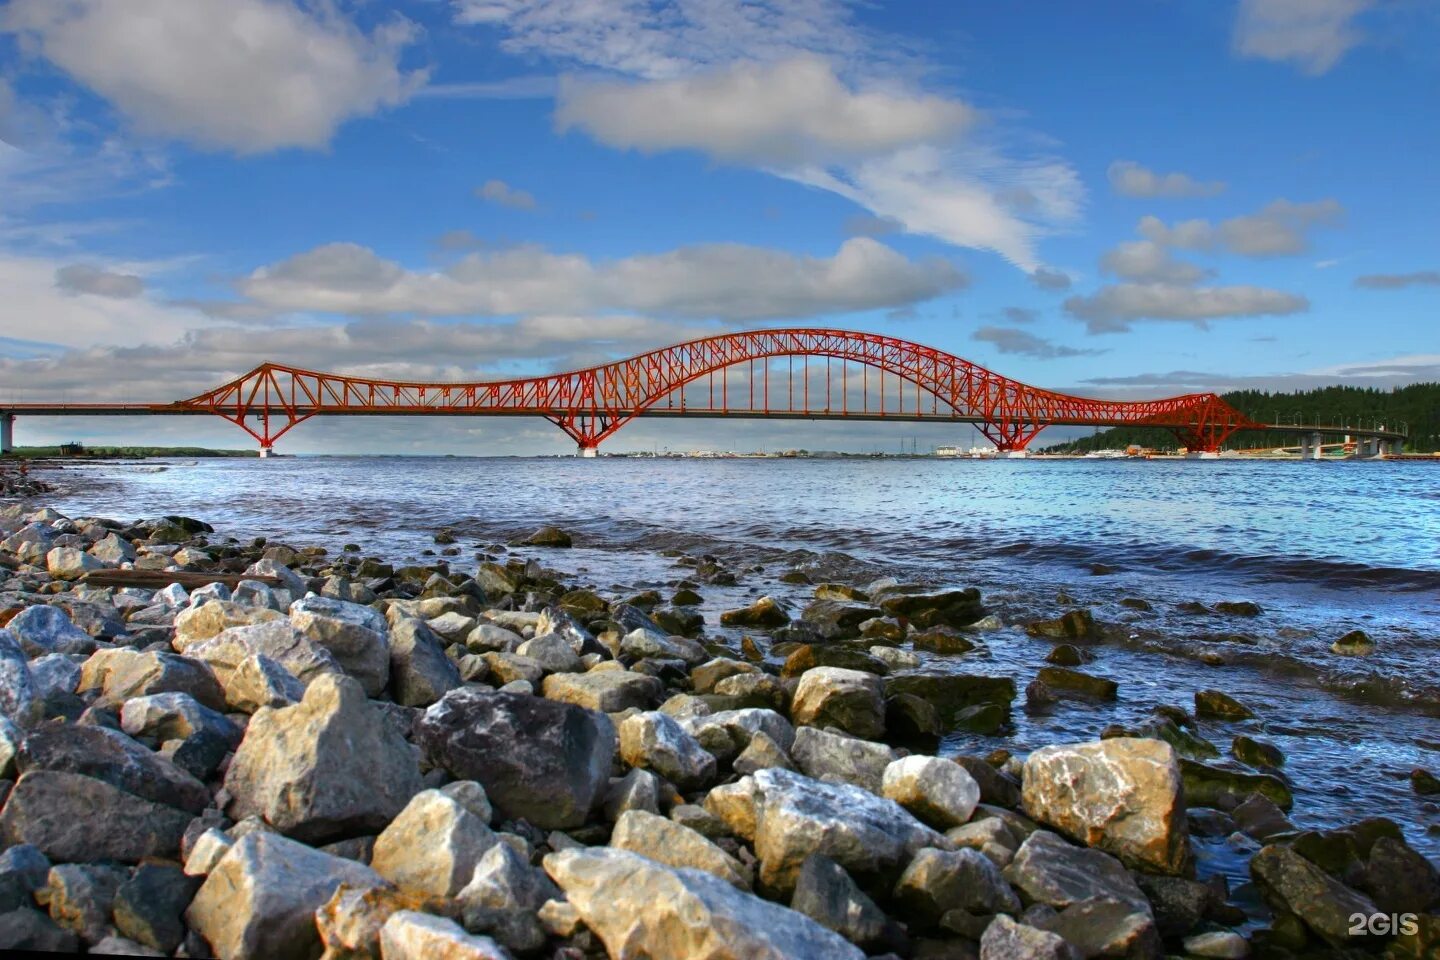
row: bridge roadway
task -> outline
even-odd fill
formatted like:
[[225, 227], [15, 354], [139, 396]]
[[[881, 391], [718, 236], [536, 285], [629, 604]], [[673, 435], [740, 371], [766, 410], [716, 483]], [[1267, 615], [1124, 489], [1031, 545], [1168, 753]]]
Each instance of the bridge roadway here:
[[[649, 408], [636, 411], [620, 411], [627, 417], [880, 421], [982, 424], [988, 420], [978, 415], [818, 410], [814, 411], [782, 411], [742, 408], [720, 410], [685, 408]], [[106, 404], [37, 403], [0, 405], [0, 454], [13, 451], [13, 422], [18, 416], [35, 417], [118, 416], [215, 416], [215, 410], [174, 404], [112, 403]], [[1261, 424], [1244, 432], [1267, 431], [1296, 436], [1301, 459], [1320, 459], [1323, 438], [1345, 436], [1357, 439], [1357, 457], [1377, 456], [1383, 453], [1400, 454], [1406, 434], [1388, 429], [1365, 429], [1336, 425]], [[371, 409], [296, 408], [294, 412], [299, 418], [317, 415], [359, 417], [423, 415], [428, 416], [497, 416], [546, 417], [554, 411], [535, 409], [509, 409], [478, 413], [463, 408], [418, 407]], [[1099, 422], [1092, 419], [1047, 419], [1040, 426], [1144, 426], [1125, 421]]]

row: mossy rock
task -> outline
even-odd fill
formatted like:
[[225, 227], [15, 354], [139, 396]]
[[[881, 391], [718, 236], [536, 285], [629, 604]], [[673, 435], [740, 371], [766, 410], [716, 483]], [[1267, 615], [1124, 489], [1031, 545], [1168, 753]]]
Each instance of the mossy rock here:
[[1278, 777], [1267, 774], [1243, 772], [1206, 764], [1182, 757], [1180, 763], [1187, 805], [1195, 807], [1215, 807], [1222, 810], [1232, 809], [1253, 793], [1258, 793], [1269, 799], [1282, 809], [1287, 810], [1293, 808], [1293, 795], [1288, 785]]
[[953, 719], [953, 725], [955, 729], [971, 733], [988, 736], [1000, 733], [1009, 724], [1010, 714], [1009, 707], [995, 703], [984, 703], [965, 708], [956, 713]]
[[1412, 788], [1417, 795], [1428, 796], [1440, 794], [1440, 778], [1422, 768], [1416, 768], [1411, 771], [1410, 778]]
[[887, 677], [885, 681], [885, 693], [887, 697], [902, 694], [911, 694], [926, 700], [936, 708], [944, 722], [952, 726], [958, 716], [965, 708], [985, 704], [1004, 706], [1008, 720], [1008, 709], [1018, 693], [1013, 678], [970, 674], [916, 674]]
[[1127, 597], [1120, 599], [1119, 604], [1123, 607], [1144, 612], [1149, 612], [1153, 610], [1153, 606], [1147, 601], [1140, 598]]
[[1054, 647], [1045, 658], [1048, 663], [1064, 667], [1075, 667], [1085, 663], [1084, 658], [1079, 649], [1071, 644], [1063, 643]]
[[948, 628], [937, 627], [915, 634], [911, 639], [915, 650], [928, 650], [936, 653], [956, 655], [968, 653], [976, 649], [976, 643]]
[[1330, 647], [1331, 652], [1343, 656], [1365, 656], [1373, 653], [1376, 648], [1376, 642], [1362, 630], [1355, 630], [1349, 632], [1332, 643]]
[[1048, 620], [1033, 621], [1025, 626], [1027, 635], [1052, 639], [1090, 641], [1099, 638], [1099, 631], [1092, 614], [1088, 609], [1081, 608], [1068, 611], [1060, 617]]
[[1284, 765], [1285, 759], [1283, 752], [1273, 744], [1243, 735], [1238, 735], [1232, 739], [1231, 754], [1239, 761], [1253, 767], [1280, 767]]
[[1217, 759], [1220, 755], [1220, 750], [1208, 741], [1187, 731], [1174, 722], [1169, 716], [1157, 716], [1134, 728], [1131, 735], [1162, 740], [1169, 744], [1179, 756], [1195, 760]]
[[815, 599], [822, 600], [837, 600], [851, 602], [865, 602], [869, 600], [868, 596], [863, 590], [849, 585], [837, 583], [824, 583], [816, 586], [814, 592]]
[[1195, 694], [1196, 716], [1231, 721], [1253, 719], [1257, 716], [1251, 709], [1224, 692], [1212, 689], [1200, 690]]
[[816, 667], [837, 667], [861, 671], [881, 676], [889, 672], [888, 666], [880, 659], [862, 651], [842, 646], [814, 645], [806, 644], [795, 649], [787, 658], [781, 670], [781, 677], [797, 677]]
[[1049, 666], [1041, 669], [1036, 677], [1051, 689], [1071, 694], [1076, 694], [1089, 698], [1112, 701], [1118, 698], [1118, 682], [1109, 679], [1098, 677], [1079, 671], [1057, 666]]
[[569, 533], [558, 527], [550, 525], [545, 525], [526, 538], [513, 542], [512, 545], [517, 546], [545, 547], [550, 548], [571, 548], [573, 544], [573, 538]]
[[802, 571], [796, 570], [790, 570], [780, 575], [779, 581], [788, 584], [811, 584], [809, 576]]
[[1263, 610], [1258, 604], [1251, 601], [1221, 601], [1213, 604], [1213, 610], [1219, 613], [1232, 616], [1254, 617], [1262, 614]]
[[695, 606], [703, 603], [703, 597], [693, 589], [681, 587], [673, 595], [671, 601], [675, 606]]

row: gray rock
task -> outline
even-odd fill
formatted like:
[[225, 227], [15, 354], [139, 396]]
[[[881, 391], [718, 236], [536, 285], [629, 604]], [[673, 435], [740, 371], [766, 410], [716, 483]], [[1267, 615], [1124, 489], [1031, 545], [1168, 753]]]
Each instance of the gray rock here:
[[205, 707], [188, 694], [179, 692], [170, 692], [134, 698], [125, 703], [120, 713], [121, 729], [132, 737], [148, 737], [159, 742], [178, 739], [183, 740], [197, 734], [208, 733], [215, 735], [233, 747], [239, 743], [242, 733], [239, 727], [223, 714]]
[[906, 867], [895, 886], [894, 897], [914, 916], [935, 924], [947, 911], [962, 910], [976, 914], [1019, 913], [1021, 904], [993, 862], [972, 848], [952, 851], [927, 848], [919, 851]]
[[1116, 900], [1101, 897], [1077, 902], [1062, 910], [1043, 928], [1061, 936], [1081, 957], [1125, 957], [1137, 960], [1158, 960], [1163, 951], [1161, 941], [1151, 914]]
[[456, 799], [437, 790], [426, 790], [414, 796], [405, 808], [376, 839], [370, 865], [378, 873], [404, 890], [418, 894], [447, 898], [454, 897], [468, 882], [485, 852], [500, 842], [489, 827]]
[[566, 829], [584, 824], [604, 793], [616, 747], [615, 728], [607, 716], [583, 708], [526, 695], [464, 688], [452, 691], [427, 710], [415, 726], [415, 738], [430, 765], [443, 768], [458, 779], [478, 781], [494, 806], [504, 818], [523, 818], [543, 829]]
[[114, 924], [126, 938], [155, 949], [166, 955], [173, 953], [183, 940], [186, 932], [183, 915], [202, 883], [199, 877], [189, 877], [178, 867], [155, 864], [143, 864], [117, 889], [113, 904]]
[[341, 884], [360, 889], [383, 886], [386, 881], [367, 866], [316, 851], [300, 843], [272, 833], [257, 830], [236, 843], [207, 878], [186, 911], [187, 924], [210, 944], [217, 956], [232, 960], [309, 960], [319, 952], [320, 944], [314, 912], [328, 901]]
[[122, 732], [101, 727], [61, 724], [46, 724], [27, 735], [17, 760], [17, 768], [22, 774], [42, 770], [79, 774], [106, 782], [137, 797], [179, 808], [197, 814], [208, 806], [211, 798], [204, 784], [173, 763], [147, 749]]
[[117, 706], [135, 697], [170, 692], [187, 693], [204, 706], [217, 710], [224, 710], [226, 706], [224, 691], [207, 662], [163, 651], [138, 652], [134, 650], [117, 648], [97, 651], [82, 666], [78, 692], [101, 691], [100, 703], [109, 706]]
[[685, 791], [701, 788], [715, 780], [717, 761], [676, 720], [661, 712], [653, 711], [630, 716], [619, 725], [620, 754], [629, 766], [652, 770]]
[[295, 629], [313, 642], [329, 651], [347, 674], [359, 681], [368, 696], [377, 697], [385, 690], [389, 680], [390, 654], [387, 624], [383, 615], [373, 609], [344, 601], [311, 595], [296, 601], [290, 606], [290, 620]]
[[627, 633], [621, 640], [620, 649], [621, 654], [639, 659], [681, 659], [689, 666], [696, 666], [709, 659], [709, 655], [702, 645], [692, 640], [676, 636], [669, 636], [656, 629], [640, 628]]
[[383, 829], [422, 788], [415, 752], [374, 707], [369, 704], [359, 683], [345, 676], [325, 675], [311, 683], [300, 705], [260, 711], [253, 716], [226, 775], [225, 786], [233, 798], [227, 812], [234, 820], [257, 814], [283, 833], [307, 841], [320, 842]]
[[280, 579], [280, 588], [290, 594], [291, 601], [304, 597], [308, 590], [307, 582], [287, 566], [272, 558], [265, 558], [253, 564], [243, 572], [246, 577], [271, 577]]
[[1077, 955], [1064, 939], [1058, 935], [1023, 924], [1017, 923], [1005, 915], [998, 915], [985, 930], [980, 943], [980, 960], [1078, 960]]
[[232, 601], [240, 605], [273, 610], [280, 612], [284, 611], [286, 605], [282, 603], [275, 590], [265, 583], [254, 580], [242, 580], [236, 586], [231, 596]]
[[615, 956], [704, 957], [708, 960], [788, 960], [801, 957], [823, 957], [829, 960], [862, 960], [864, 952], [802, 914], [743, 892], [704, 871], [669, 868], [634, 854], [604, 847], [553, 853], [545, 858], [544, 866], [589, 927]]
[[37, 848], [27, 843], [8, 848], [0, 857], [0, 914], [23, 907], [34, 906], [33, 895], [46, 884], [51, 866], [49, 859]]
[[111, 913], [116, 893], [127, 877], [127, 872], [122, 868], [97, 864], [78, 864], [68, 863], [55, 866], [49, 872], [46, 885], [41, 894], [51, 918], [57, 925], [74, 933], [84, 942], [92, 944], [104, 938], [109, 932]]
[[911, 756], [894, 761], [883, 772], [882, 795], [899, 803], [922, 821], [940, 830], [945, 830], [966, 823], [972, 815], [980, 798], [980, 787], [963, 767], [951, 761], [928, 756]]
[[604, 797], [604, 810], [607, 820], [616, 821], [627, 811], [638, 810], [658, 814], [661, 789], [660, 779], [648, 770], [636, 768], [629, 771], [624, 777], [614, 780], [608, 787]]
[[824, 855], [816, 854], [806, 859], [799, 874], [790, 907], [862, 947], [877, 945], [888, 932], [889, 921], [885, 914], [855, 883], [842, 866]]
[[536, 914], [547, 901], [560, 898], [560, 891], [544, 872], [534, 867], [508, 843], [497, 843], [487, 851], [473, 871], [470, 881], [457, 896], [465, 928], [473, 933], [487, 933], [517, 952], [531, 952], [545, 946], [546, 933]]
[[0, 629], [0, 717], [12, 722], [21, 727], [26, 727], [42, 719], [43, 705], [37, 691], [25, 654], [14, 635], [8, 630]]
[[803, 673], [793, 696], [791, 714], [796, 725], [835, 726], [858, 737], [874, 739], [884, 735], [885, 706], [880, 679], [873, 674], [836, 667], [816, 667]]
[[1299, 917], [1314, 934], [1332, 946], [1341, 947], [1366, 935], [1352, 936], [1350, 918], [1357, 914], [1369, 916], [1378, 912], [1374, 903], [1362, 894], [1351, 889], [1287, 846], [1268, 845], [1255, 854], [1250, 863], [1251, 874], [1267, 900], [1273, 907]]
[[751, 871], [736, 859], [696, 831], [664, 817], [646, 811], [632, 810], [619, 816], [608, 846], [629, 851], [672, 867], [698, 869], [712, 874], [742, 890], [751, 890], [752, 884]]
[[75, 935], [56, 926], [46, 915], [27, 907], [22, 907], [0, 915], [0, 951], [34, 951], [46, 953], [77, 953], [81, 945]]
[[1213, 958], [1220, 960], [1243, 960], [1250, 955], [1250, 946], [1244, 937], [1232, 931], [1212, 931], [1185, 938], [1183, 945], [1187, 954], [1198, 957]]
[[761, 769], [778, 768], [793, 770], [794, 766], [784, 750], [770, 737], [762, 731], [758, 731], [751, 737], [750, 742], [733, 762], [733, 768], [736, 773], [742, 775], [751, 774]]
[[211, 638], [193, 643], [187, 649], [187, 655], [208, 664], [215, 676], [228, 693], [233, 674], [251, 655], [261, 655], [272, 659], [306, 686], [320, 675], [344, 672], [328, 650], [301, 634], [287, 621], [281, 620], [252, 625], [229, 628]]
[[807, 857], [820, 852], [844, 866], [853, 875], [870, 877], [894, 874], [921, 848], [947, 846], [943, 837], [921, 823], [897, 804], [851, 785], [825, 783], [788, 771], [767, 768], [749, 778], [753, 792], [754, 849], [761, 862], [761, 882], [765, 887], [789, 894]]
[[392, 696], [395, 702], [408, 706], [427, 707], [463, 683], [456, 663], [446, 656], [441, 640], [422, 622], [416, 619], [403, 618], [394, 624], [390, 634], [390, 680]]
[[72, 694], [77, 691], [82, 673], [81, 665], [71, 655], [61, 654], [48, 654], [32, 661], [29, 666], [37, 694], [43, 698], [56, 694]]
[[861, 787], [877, 795], [881, 794], [886, 769], [898, 758], [895, 751], [885, 744], [862, 739], [812, 727], [801, 727], [796, 733], [791, 755], [795, 764], [805, 775], [829, 783], [846, 783]]
[[518, 655], [530, 658], [540, 664], [546, 673], [580, 673], [584, 668], [579, 656], [565, 639], [557, 634], [539, 635], [521, 644], [516, 651]]
[[251, 715], [263, 707], [286, 707], [301, 702], [306, 686], [278, 662], [263, 654], [252, 654], [245, 657], [229, 675], [225, 687], [225, 696], [228, 706], [235, 711]]
[[1043, 830], [1036, 830], [1025, 841], [1004, 873], [1005, 878], [1030, 900], [1062, 910], [1074, 903], [1099, 897], [1117, 900], [1148, 913], [1150, 904], [1129, 873], [1117, 859], [1103, 851], [1076, 847], [1056, 834]]
[[441, 793], [454, 800], [476, 817], [488, 825], [493, 817], [493, 809], [482, 785], [474, 781], [452, 781], [440, 789]]
[[663, 685], [657, 678], [623, 670], [597, 669], [584, 673], [557, 673], [545, 678], [542, 685], [543, 694], [546, 698], [606, 713], [617, 713], [632, 708], [643, 710], [651, 706], [663, 691]]
[[383, 960], [509, 960], [509, 954], [489, 937], [470, 935], [453, 921], [421, 912], [405, 910], [390, 914], [380, 932], [380, 947]]
[[112, 532], [94, 544], [88, 551], [92, 556], [106, 564], [116, 566], [126, 562], [133, 562], [137, 556], [136, 551], [129, 541]]
[[174, 621], [175, 633], [170, 645], [176, 652], [192, 655], [190, 648], [196, 644], [216, 637], [230, 629], [273, 623], [285, 623], [283, 614], [268, 609], [244, 606], [231, 601], [211, 600], [178, 612]]
[[53, 653], [78, 654], [88, 655], [96, 650], [96, 640], [72, 623], [66, 613], [58, 608], [45, 605], [33, 605], [23, 610], [10, 621], [7, 629], [16, 638], [27, 657], [33, 658]]
[[[52, 860], [63, 862], [106, 860], [134, 863], [150, 856], [172, 858], [179, 854], [181, 838], [192, 816], [182, 810], [145, 800], [104, 781], [73, 773], [37, 769], [20, 777], [0, 814], [0, 837], [6, 845], [31, 843]], [[103, 831], [95, 828], [97, 823], [105, 824]]]

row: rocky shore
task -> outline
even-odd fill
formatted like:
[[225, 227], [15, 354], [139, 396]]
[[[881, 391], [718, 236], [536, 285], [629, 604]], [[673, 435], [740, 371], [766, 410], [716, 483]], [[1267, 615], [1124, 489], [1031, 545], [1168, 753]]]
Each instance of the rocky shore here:
[[[1022, 692], [1011, 678], [966, 673], [964, 659], [997, 623], [977, 590], [893, 582], [819, 584], [803, 608], [766, 598], [721, 615], [728, 639], [707, 638], [702, 592], [735, 577], [710, 557], [679, 558], [684, 576], [660, 590], [604, 594], [566, 582], [543, 562], [571, 538], [553, 527], [462, 563], [448, 533], [435, 537], [453, 557], [401, 568], [347, 546], [333, 552], [230, 537], [185, 516], [124, 523], [13, 506], [0, 519], [0, 949], [220, 958], [378, 958], [897, 958], [1440, 957], [1440, 874], [1392, 821], [1377, 817], [1323, 832], [1295, 826], [1283, 754], [1251, 725], [1257, 706], [1208, 689], [1187, 705], [1159, 704], [1144, 723], [1018, 755], [938, 756], [941, 738], [957, 730], [1003, 733], [1014, 711], [1069, 698], [1114, 699], [1115, 683], [1085, 670], [1097, 628], [1084, 609], [1027, 625], [1046, 666]], [[1213, 844], [1248, 860], [1249, 890], [1235, 890], [1200, 861]], [[1223, 749], [1198, 732], [1200, 720], [1235, 728]], [[1440, 793], [1432, 773], [1415, 770], [1415, 792]], [[943, 670], [915, 650], [955, 658]]]

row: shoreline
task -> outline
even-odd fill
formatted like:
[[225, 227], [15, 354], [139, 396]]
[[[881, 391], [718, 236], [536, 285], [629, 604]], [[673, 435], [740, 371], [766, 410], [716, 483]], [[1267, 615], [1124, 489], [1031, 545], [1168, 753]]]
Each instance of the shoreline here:
[[[487, 938], [514, 953], [565, 948], [592, 957], [656, 906], [593, 895], [595, 883], [640, 877], [706, 904], [737, 957], [764, 947], [777, 922], [809, 949], [844, 950], [835, 927], [874, 954], [966, 956], [1003, 937], [1053, 937], [1064, 944], [1122, 943], [1136, 956], [1250, 947], [1263, 954], [1351, 942], [1330, 923], [1337, 904], [1410, 905], [1435, 869], [1383, 823], [1313, 832], [1293, 826], [1284, 758], [1251, 718], [1266, 709], [1210, 690], [1190, 710], [1159, 702], [1147, 719], [1082, 743], [1031, 744], [1028, 760], [1004, 750], [955, 758], [944, 747], [957, 730], [1002, 737], [1017, 713], [1071, 700], [1113, 700], [1114, 683], [1086, 670], [1099, 633], [1088, 612], [1058, 607], [1025, 627], [1048, 652], [1036, 682], [965, 672], [963, 654], [985, 645], [990, 609], [976, 591], [885, 582], [814, 584], [808, 605], [759, 599], [709, 620], [700, 600], [735, 583], [737, 571], [709, 557], [681, 557], [674, 582], [628, 594], [581, 587], [606, 573], [560, 574], [548, 568], [571, 544], [564, 531], [539, 531], [530, 541], [405, 567], [334, 544], [327, 552], [217, 534], [198, 521], [80, 523], [10, 507], [0, 556], [15, 560], [6, 593], [16, 650], [3, 665], [32, 682], [29, 705], [5, 704], [25, 749], [0, 822], [7, 845], [28, 838], [58, 862], [73, 857], [65, 831], [37, 807], [47, 778], [79, 775], [115, 804], [150, 803], [146, 816], [172, 824], [163, 838], [110, 830], [121, 863], [143, 847], [191, 897], [170, 919], [191, 957], [280, 925], [288, 947], [328, 940], [363, 917], [375, 927], [441, 926], [446, 938]], [[301, 922], [276, 918], [255, 898], [218, 898], [238, 878], [272, 883], [256, 852], [304, 863], [321, 890]], [[88, 587], [70, 577], [122, 566], [190, 573], [191, 592]], [[77, 946], [139, 929], [114, 917], [80, 930], [50, 892], [50, 915]], [[121, 748], [145, 774], [123, 783], [75, 757]], [[297, 743], [343, 726], [369, 737], [364, 750], [305, 751]], [[165, 778], [193, 785], [183, 812], [143, 796]], [[396, 893], [330, 898], [342, 876]], [[824, 909], [837, 895], [872, 923], [863, 929]], [[95, 868], [54, 868], [35, 889], [49, 890]], [[654, 956], [683, 956], [666, 932], [649, 930]], [[420, 895], [433, 922], [412, 917], [397, 898]], [[66, 742], [52, 754], [28, 743], [41, 730]], [[1098, 914], [1080, 903], [1096, 896], [1130, 906]], [[1141, 790], [1116, 788], [1143, 770], [1161, 771]], [[1409, 881], [1403, 896], [1378, 879], [1399, 869]], [[24, 920], [52, 936], [37, 899]], [[194, 587], [195, 580], [224, 572], [234, 587]], [[460, 551], [454, 534], [439, 533], [437, 552]], [[682, 867], [723, 878], [717, 893]], [[1229, 751], [1208, 741], [1216, 728], [1234, 735]], [[577, 732], [560, 744], [545, 732], [558, 723]], [[955, 657], [958, 671], [936, 671], [933, 656]], [[1402, 943], [1440, 935], [1434, 924]]]

